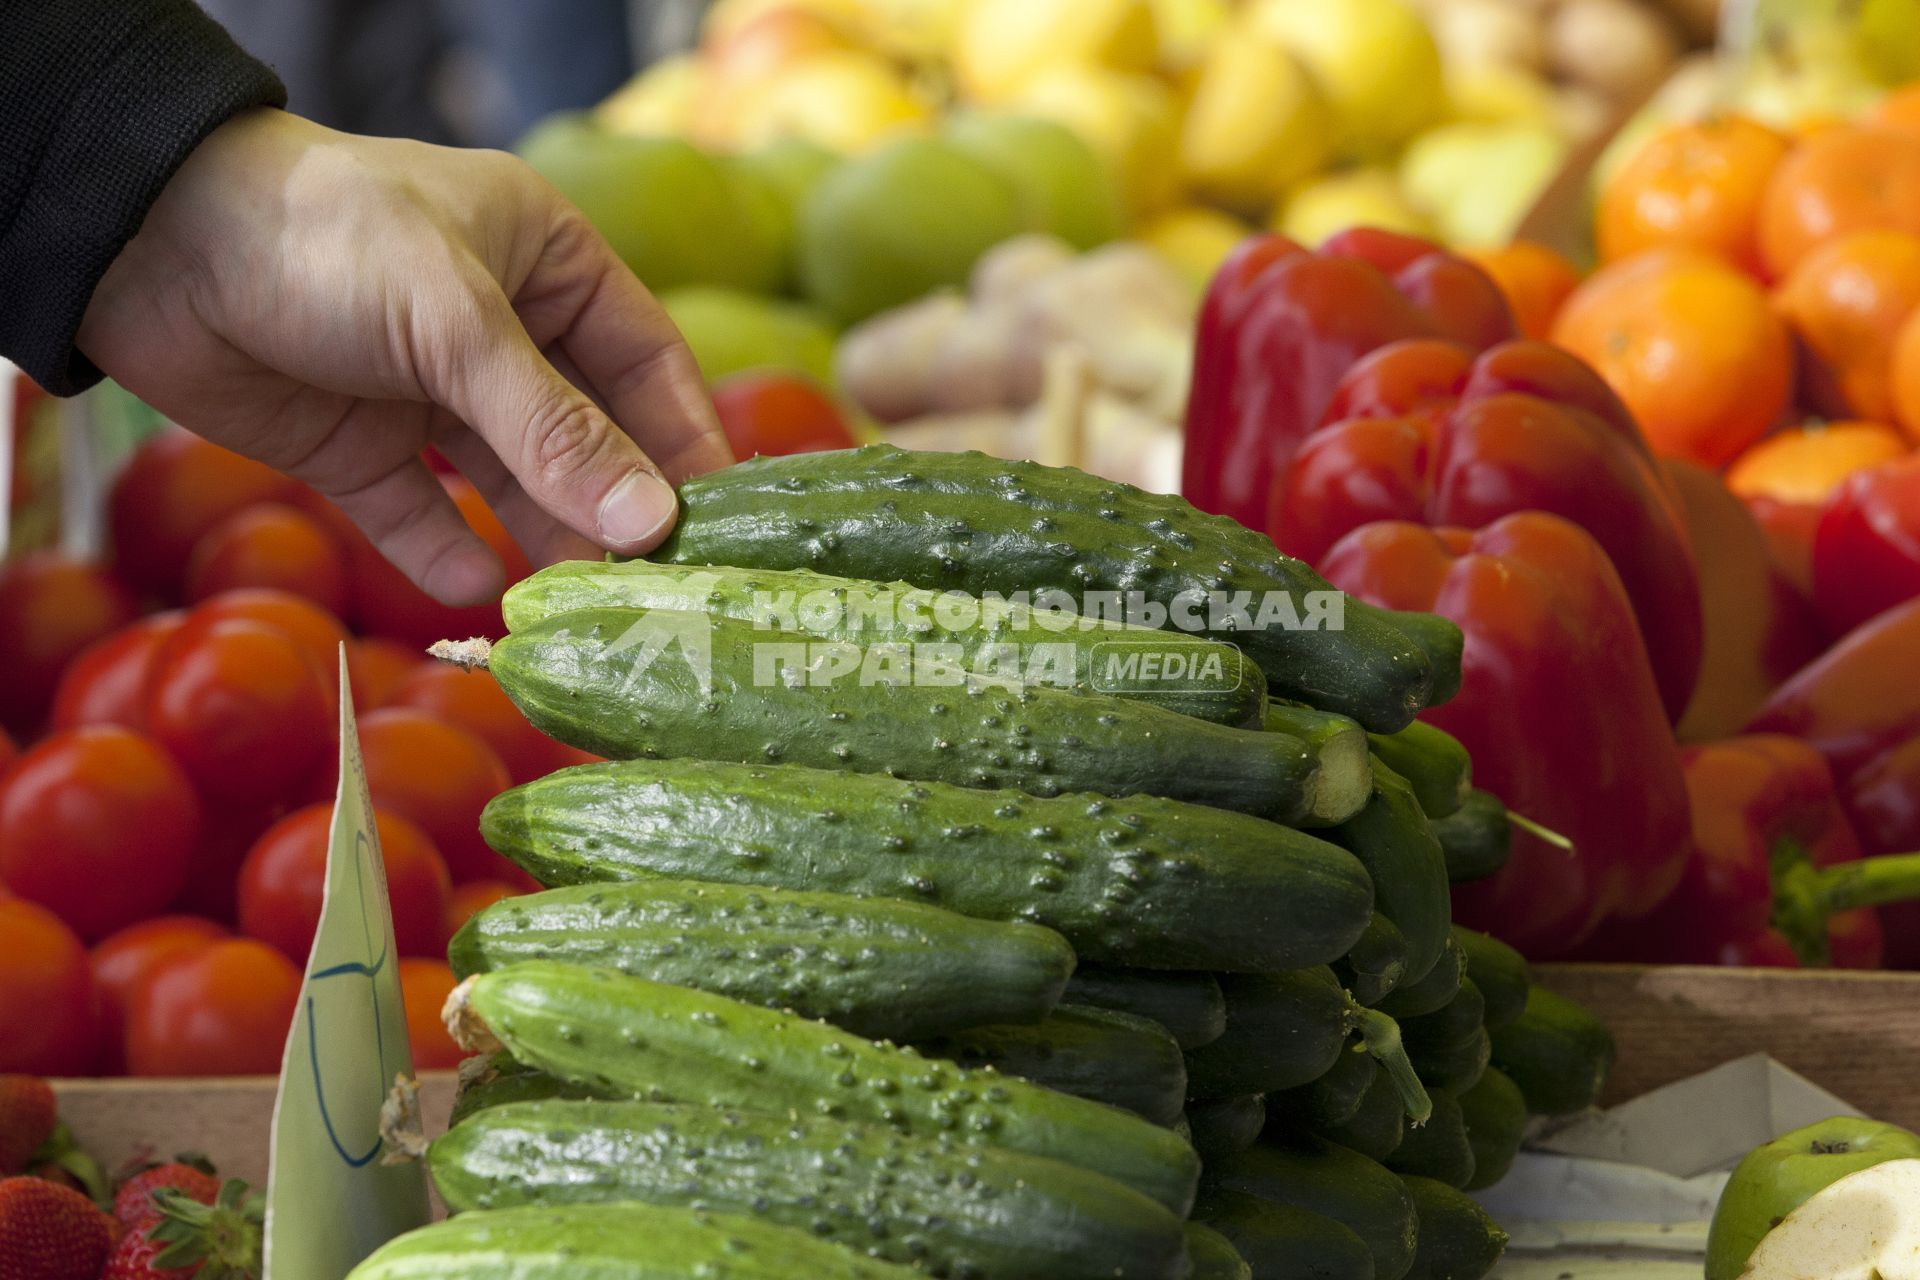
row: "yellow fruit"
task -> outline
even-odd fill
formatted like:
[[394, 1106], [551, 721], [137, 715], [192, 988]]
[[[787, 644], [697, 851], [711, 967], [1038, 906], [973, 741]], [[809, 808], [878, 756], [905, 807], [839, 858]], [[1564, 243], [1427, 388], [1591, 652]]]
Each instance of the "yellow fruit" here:
[[704, 62], [695, 55], [683, 54], [661, 60], [634, 77], [600, 104], [595, 113], [598, 123], [609, 131], [637, 136], [656, 135], [684, 135], [691, 130], [704, 89], [706, 71]]
[[850, 34], [859, 30], [864, 23], [867, 0], [717, 0], [706, 12], [701, 25], [701, 43], [703, 48], [710, 50], [728, 43], [746, 28], [770, 14], [797, 14], [825, 20], [842, 32]]
[[1332, 119], [1326, 98], [1300, 60], [1281, 43], [1241, 23], [1216, 42], [1200, 70], [1183, 126], [1180, 155], [1181, 170], [1192, 188], [1235, 209], [1255, 214], [1269, 207], [1279, 191], [1323, 168], [1328, 158]]
[[1179, 105], [1171, 90], [1155, 77], [1082, 66], [1063, 66], [1046, 71], [1034, 79], [1010, 105], [1016, 110], [1060, 123], [1080, 133], [1109, 166], [1119, 184], [1124, 203], [1135, 217], [1147, 216], [1170, 205], [1178, 193]]
[[1565, 159], [1565, 143], [1553, 129], [1537, 124], [1456, 123], [1431, 130], [1412, 141], [1401, 162], [1401, 185], [1408, 199], [1426, 213], [1445, 242], [1460, 248], [1491, 248], [1509, 243], [1516, 228]]
[[1197, 287], [1205, 284], [1236, 245], [1254, 232], [1251, 227], [1228, 214], [1206, 206], [1184, 205], [1173, 208], [1144, 224], [1135, 237], [1156, 251]]
[[1482, 67], [1454, 69], [1450, 67], [1447, 76], [1448, 94], [1453, 117], [1460, 120], [1490, 123], [1516, 122], [1541, 123], [1554, 121], [1559, 115], [1559, 101], [1554, 84], [1533, 73], [1508, 67]]
[[1272, 229], [1310, 247], [1316, 247], [1337, 232], [1356, 226], [1369, 226], [1418, 235], [1431, 235], [1433, 229], [1426, 217], [1407, 200], [1393, 171], [1379, 167], [1366, 167], [1329, 175], [1301, 186], [1282, 205], [1271, 222]]
[[1379, 158], [1444, 114], [1445, 98], [1442, 66], [1437, 47], [1422, 16], [1401, 0], [1256, 0], [1249, 11], [1256, 23], [1298, 53], [1326, 90], [1340, 124], [1344, 152], [1364, 158]]
[[1009, 101], [1046, 69], [1067, 66], [1089, 66], [1121, 71], [1144, 71], [1153, 67], [1159, 53], [1153, 11], [1148, 0], [972, 0], [962, 15], [956, 36], [953, 63], [962, 89], [977, 102], [995, 105]]
[[1180, 82], [1198, 68], [1227, 27], [1233, 9], [1227, 0], [1151, 0], [1160, 52], [1159, 67]]
[[799, 138], [845, 154], [859, 153], [890, 137], [925, 127], [933, 115], [896, 69], [868, 54], [842, 51], [814, 55], [780, 71], [742, 105], [730, 140], [734, 146], [748, 150], [783, 138]]

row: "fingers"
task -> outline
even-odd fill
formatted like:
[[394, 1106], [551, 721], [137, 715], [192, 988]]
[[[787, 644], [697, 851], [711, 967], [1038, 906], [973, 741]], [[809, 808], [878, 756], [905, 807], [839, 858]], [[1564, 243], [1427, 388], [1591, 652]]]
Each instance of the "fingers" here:
[[512, 474], [484, 441], [460, 424], [450, 422], [449, 429], [435, 434], [435, 445], [474, 486], [536, 567], [541, 567], [568, 559], [599, 559], [602, 548], [562, 524], [529, 498]]
[[497, 556], [471, 529], [453, 502], [425, 464], [414, 456], [361, 487], [325, 495], [367, 533], [379, 551], [429, 594], [449, 605], [477, 604], [497, 597], [504, 586], [504, 570]]

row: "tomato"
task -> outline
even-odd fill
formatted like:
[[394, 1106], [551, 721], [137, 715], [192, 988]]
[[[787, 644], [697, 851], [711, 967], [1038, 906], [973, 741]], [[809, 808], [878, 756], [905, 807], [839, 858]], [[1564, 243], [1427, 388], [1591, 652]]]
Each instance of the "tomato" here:
[[247, 619], [277, 629], [295, 644], [314, 668], [330, 696], [337, 691], [341, 645], [350, 639], [346, 628], [339, 618], [307, 599], [285, 591], [262, 588], [246, 588], [221, 593], [198, 604], [189, 615], [189, 626], [203, 627], [221, 619]]
[[730, 447], [737, 458], [851, 448], [857, 444], [842, 411], [814, 380], [789, 373], [763, 370], [743, 372], [719, 379], [712, 388], [712, 398]]
[[228, 590], [252, 587], [279, 589], [307, 599], [335, 616], [345, 608], [347, 594], [345, 550], [319, 522], [294, 507], [277, 503], [262, 503], [231, 515], [201, 538], [190, 556], [185, 577], [186, 598], [197, 601]]
[[[349, 546], [351, 615], [365, 632], [398, 640], [422, 649], [439, 638], [502, 635], [504, 626], [497, 603], [457, 608], [440, 604], [414, 585], [401, 571], [388, 562], [364, 536], [355, 535]], [[441, 475], [440, 480], [471, 527], [499, 555], [505, 567], [508, 585], [531, 572], [529, 561], [472, 485], [458, 475]]]
[[261, 463], [238, 455], [177, 428], [151, 437], [133, 454], [113, 484], [108, 499], [108, 520], [115, 570], [137, 588], [175, 599], [193, 547], [207, 532], [229, 516], [259, 502], [289, 500], [298, 484]]
[[487, 671], [466, 671], [449, 663], [431, 662], [421, 665], [395, 695], [394, 704], [412, 707], [470, 732], [496, 751], [515, 784], [540, 778], [573, 762], [568, 748], [535, 729]]
[[476, 879], [516, 879], [520, 871], [486, 845], [479, 834], [479, 816], [486, 803], [512, 782], [501, 759], [475, 735], [412, 708], [395, 707], [371, 712], [359, 722], [361, 748], [369, 790], [377, 806], [416, 822], [441, 853], [456, 884]]
[[0, 679], [0, 723], [18, 732], [36, 730], [51, 703], [59, 677], [76, 653], [134, 619], [138, 610], [129, 592], [102, 568], [52, 552], [32, 552], [0, 565], [0, 650], [7, 654], [4, 679]]
[[20, 898], [0, 898], [0, 1005], [0, 1072], [54, 1076], [85, 1074], [93, 1069], [97, 1050], [99, 1024], [98, 999], [85, 948], [75, 934], [52, 912]]
[[[321, 914], [325, 882], [327, 848], [332, 822], [332, 805], [315, 804], [291, 813], [266, 831], [248, 853], [238, 878], [239, 916], [242, 932], [273, 945], [297, 963], [305, 964]], [[392, 813], [376, 810], [375, 816], [392, 913], [396, 944], [401, 955], [435, 955], [444, 950], [444, 929], [450, 886], [445, 862], [417, 825]]]
[[400, 959], [398, 969], [414, 1069], [419, 1070], [448, 1070], [456, 1068], [467, 1055], [452, 1039], [442, 1020], [441, 1010], [458, 981], [444, 960], [418, 957]]
[[268, 805], [220, 804], [207, 814], [204, 835], [191, 861], [186, 883], [173, 904], [174, 910], [203, 916], [237, 928], [238, 920], [238, 879], [245, 857], [262, 834], [290, 810], [285, 802], [276, 802]]
[[221, 619], [203, 623], [193, 619], [157, 653], [146, 694], [146, 721], [153, 736], [175, 754], [204, 795], [224, 801], [263, 804], [290, 795], [328, 755], [335, 736], [329, 695], [307, 658], [283, 633], [257, 621]]
[[163, 966], [131, 993], [126, 1015], [126, 1056], [129, 1074], [137, 1076], [227, 1076], [278, 1073], [298, 998], [302, 972], [273, 947], [253, 939], [223, 939]]
[[53, 729], [69, 729], [91, 724], [116, 724], [135, 729], [143, 729], [145, 689], [154, 656], [163, 642], [181, 628], [187, 616], [184, 610], [173, 610], [144, 617], [86, 647], [68, 664], [54, 692], [50, 720]]
[[95, 726], [55, 733], [24, 754], [0, 784], [0, 875], [19, 896], [47, 906], [86, 939], [93, 940], [165, 908], [181, 888], [201, 826], [200, 807], [186, 775], [157, 743], [138, 733], [116, 726]]
[[390, 705], [416, 670], [433, 662], [411, 647], [391, 640], [373, 637], [352, 639], [348, 644], [347, 660], [355, 710], [361, 713]]
[[219, 923], [193, 915], [168, 915], [147, 920], [120, 930], [95, 945], [89, 960], [102, 1007], [103, 1037], [100, 1068], [107, 1075], [124, 1071], [124, 1024], [132, 993], [164, 966], [181, 957], [196, 954], [229, 934]]
[[455, 887], [449, 897], [445, 925], [445, 934], [449, 939], [478, 912], [499, 901], [519, 895], [525, 891], [520, 885], [499, 880], [475, 880]]

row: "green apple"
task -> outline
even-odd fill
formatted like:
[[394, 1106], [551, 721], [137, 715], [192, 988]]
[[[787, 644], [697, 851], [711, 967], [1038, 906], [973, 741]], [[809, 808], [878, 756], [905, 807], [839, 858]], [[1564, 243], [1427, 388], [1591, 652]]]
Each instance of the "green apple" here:
[[1854, 1117], [1834, 1117], [1789, 1133], [1750, 1152], [1735, 1169], [1717, 1205], [1710, 1229], [1705, 1280], [1737, 1280], [1760, 1240], [1805, 1201], [1843, 1176], [1892, 1160], [1920, 1157], [1920, 1136], [1891, 1124]]
[[1410, 202], [1427, 213], [1444, 241], [1457, 248], [1493, 248], [1506, 244], [1565, 160], [1566, 144], [1555, 129], [1532, 123], [1462, 123], [1439, 126], [1418, 136], [1404, 153], [1400, 168], [1401, 183]]
[[752, 151], [722, 159], [738, 185], [743, 207], [755, 218], [767, 243], [775, 247], [786, 269], [781, 285], [788, 290], [797, 288], [797, 264], [794, 248], [798, 210], [815, 184], [840, 161], [836, 154], [811, 142], [796, 138], [782, 140]]
[[972, 112], [953, 117], [944, 133], [951, 142], [996, 172], [1017, 189], [1026, 208], [1029, 228], [1048, 232], [1078, 249], [1089, 249], [1115, 238], [1122, 230], [1123, 212], [1114, 178], [1096, 153], [1076, 132], [1054, 121], [1013, 114]]
[[659, 299], [691, 347], [707, 381], [752, 369], [775, 368], [802, 372], [824, 385], [832, 385], [836, 334], [824, 317], [803, 305], [722, 287], [694, 286], [662, 293]]

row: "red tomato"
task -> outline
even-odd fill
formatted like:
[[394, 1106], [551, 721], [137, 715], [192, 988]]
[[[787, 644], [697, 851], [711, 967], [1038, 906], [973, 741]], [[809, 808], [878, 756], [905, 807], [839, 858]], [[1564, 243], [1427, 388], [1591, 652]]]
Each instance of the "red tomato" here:
[[392, 640], [371, 637], [349, 640], [347, 658], [355, 710], [362, 713], [390, 705], [417, 669], [429, 665], [438, 665], [411, 647]]
[[397, 707], [371, 712], [359, 724], [362, 753], [369, 788], [376, 805], [416, 822], [442, 854], [455, 884], [477, 879], [514, 879], [519, 870], [484, 844], [479, 832], [479, 816], [487, 801], [510, 785], [510, 777], [497, 755], [473, 734], [413, 709]]
[[[266, 830], [248, 854], [239, 876], [239, 916], [242, 932], [273, 945], [298, 964], [306, 963], [321, 913], [332, 805], [316, 804], [296, 811]], [[451, 887], [445, 862], [417, 825], [397, 815], [376, 810], [375, 815], [392, 912], [396, 944], [401, 955], [434, 955], [444, 950], [444, 921]]]
[[444, 960], [413, 957], [400, 959], [398, 968], [413, 1063], [416, 1070], [449, 1070], [457, 1067], [467, 1055], [452, 1039], [441, 1017], [441, 1010], [458, 981]]
[[733, 453], [739, 458], [852, 448], [858, 443], [837, 404], [813, 380], [786, 372], [748, 371], [721, 378], [712, 387], [712, 398]]
[[309, 600], [285, 591], [262, 588], [250, 588], [223, 592], [200, 603], [189, 613], [189, 626], [202, 627], [223, 619], [243, 619], [259, 622], [280, 631], [297, 646], [316, 671], [330, 695], [337, 692], [340, 646], [350, 638], [340, 619]]
[[20, 898], [0, 898], [0, 1005], [0, 1072], [53, 1076], [85, 1074], [93, 1069], [97, 1049], [99, 1018], [96, 993], [86, 951], [73, 932], [50, 911]]
[[113, 484], [108, 500], [108, 518], [115, 567], [122, 577], [140, 589], [175, 599], [191, 552], [198, 540], [225, 518], [258, 502], [289, 500], [298, 483], [261, 464], [175, 428], [150, 438], [133, 454]]
[[206, 830], [190, 864], [186, 883], [173, 905], [175, 910], [213, 919], [225, 925], [238, 927], [238, 882], [240, 870], [250, 849], [264, 832], [289, 811], [285, 802], [264, 806], [223, 803], [206, 816]]
[[181, 957], [195, 954], [228, 935], [226, 930], [214, 921], [191, 915], [166, 915], [138, 923], [116, 932], [94, 946], [91, 955], [91, 968], [102, 1006], [103, 1036], [100, 1070], [110, 1075], [124, 1071], [124, 1024], [132, 993], [164, 966]]
[[[351, 614], [363, 631], [395, 639], [422, 649], [437, 639], [502, 635], [504, 626], [497, 603], [455, 609], [433, 600], [388, 562], [365, 537], [355, 537], [350, 546]], [[528, 560], [471, 484], [457, 475], [441, 475], [440, 480], [472, 528], [501, 557], [509, 586], [532, 571]]]
[[50, 723], [54, 729], [69, 729], [91, 724], [116, 724], [135, 729], [144, 728], [144, 692], [155, 654], [164, 641], [180, 629], [187, 617], [184, 610], [170, 610], [137, 620], [82, 650], [65, 669], [53, 695]]
[[185, 577], [185, 597], [196, 602], [228, 590], [253, 587], [282, 590], [311, 601], [334, 616], [344, 611], [347, 594], [345, 552], [331, 533], [299, 509], [279, 503], [261, 503], [231, 515], [200, 539], [190, 556]]
[[455, 887], [450, 895], [446, 914], [445, 935], [450, 938], [461, 929], [473, 915], [496, 902], [519, 895], [525, 891], [520, 885], [498, 880], [476, 880]]
[[467, 671], [447, 663], [431, 662], [420, 665], [394, 697], [394, 704], [412, 707], [470, 732], [491, 747], [506, 766], [514, 783], [530, 781], [573, 763], [569, 749], [535, 729], [487, 671]]
[[238, 619], [194, 620], [164, 644], [156, 656], [147, 691], [146, 720], [152, 735], [175, 754], [204, 795], [224, 801], [265, 804], [291, 795], [327, 757], [335, 735], [329, 694], [307, 658], [286, 635], [260, 622]]
[[137, 1076], [228, 1076], [278, 1073], [298, 998], [302, 973], [276, 949], [253, 939], [223, 939], [163, 966], [131, 993], [126, 1020], [126, 1057], [129, 1074]]
[[25, 754], [0, 782], [0, 875], [19, 896], [47, 906], [89, 941], [164, 909], [181, 889], [201, 826], [200, 808], [186, 775], [159, 745], [138, 733], [116, 726], [96, 726], [54, 733]]
[[104, 570], [53, 551], [32, 552], [0, 565], [0, 648], [7, 654], [5, 677], [0, 680], [0, 724], [21, 732], [37, 729], [51, 702], [61, 674], [77, 652], [131, 621], [137, 614], [136, 603], [124, 587]]

